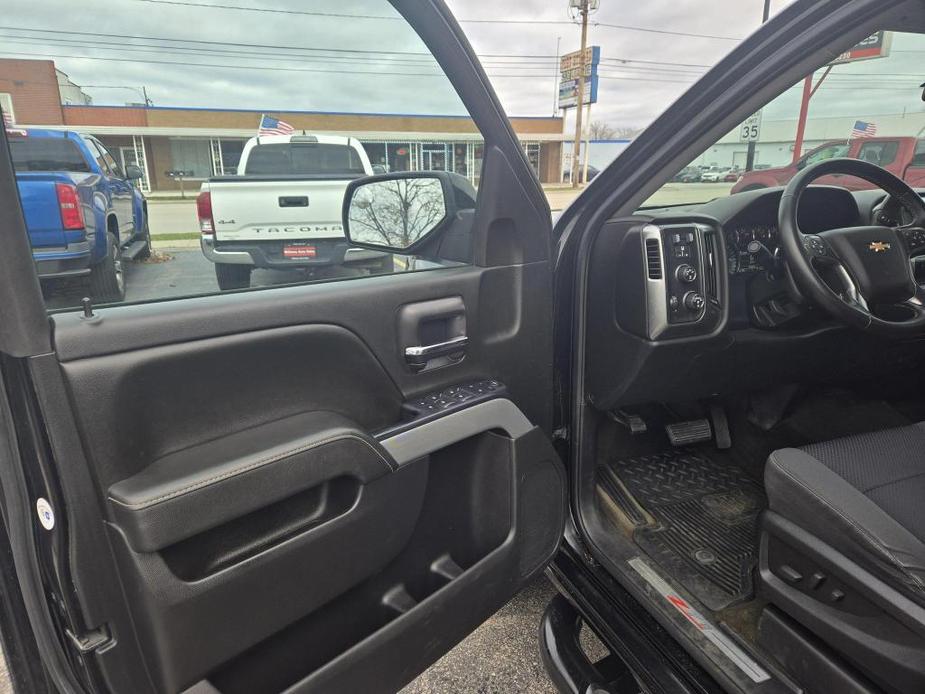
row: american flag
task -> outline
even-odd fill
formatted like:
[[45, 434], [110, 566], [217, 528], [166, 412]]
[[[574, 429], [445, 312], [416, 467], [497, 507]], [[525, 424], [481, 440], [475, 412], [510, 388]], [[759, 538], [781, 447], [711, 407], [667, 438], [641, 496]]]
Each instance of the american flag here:
[[291, 125], [282, 121], [263, 114], [258, 129], [258, 135], [290, 135], [296, 130]]
[[856, 121], [852, 130], [851, 137], [852, 139], [857, 138], [864, 138], [875, 137], [877, 133], [877, 126], [873, 123], [861, 121]]

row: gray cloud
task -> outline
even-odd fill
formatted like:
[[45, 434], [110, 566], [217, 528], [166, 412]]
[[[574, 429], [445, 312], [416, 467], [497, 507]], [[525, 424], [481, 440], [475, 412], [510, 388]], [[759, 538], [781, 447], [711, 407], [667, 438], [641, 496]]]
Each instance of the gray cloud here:
[[[2, 20], [0, 57], [51, 57], [77, 84], [145, 86], [157, 105], [284, 110], [464, 114], [463, 106], [444, 77], [433, 66], [421, 41], [402, 20], [334, 18], [158, 4], [136, 0], [84, 0], [78, 13], [70, 0], [39, 0], [7, 6]], [[593, 21], [744, 38], [760, 24], [761, 0], [661, 0], [632, 3], [603, 0]], [[624, 66], [607, 60], [593, 119], [617, 125], [645, 126], [704, 72], [703, 68], [633, 63]], [[621, 58], [712, 66], [735, 45], [733, 41], [662, 35], [592, 25], [590, 43], [600, 45], [605, 59]], [[555, 85], [554, 60], [535, 61], [484, 57], [483, 62], [509, 115], [551, 115]], [[478, 54], [555, 55], [558, 38], [563, 53], [578, 48], [577, 25], [462, 24]], [[523, 18], [567, 21], [567, 0], [526, 0], [502, 5], [495, 0], [447, 0], [459, 19]], [[385, 0], [204, 0], [249, 7], [376, 15], [396, 14]], [[893, 113], [911, 101], [906, 93], [821, 90], [813, 106], [821, 113], [858, 108], [858, 98]], [[129, 90], [87, 88], [98, 104], [138, 101], [141, 97]], [[52, 35], [43, 40], [11, 27], [77, 32], [96, 32], [106, 36]], [[179, 49], [195, 44], [120, 38], [129, 35], [215, 42], [193, 51]], [[328, 52], [326, 57], [282, 48], [293, 47], [373, 51], [362, 55]], [[797, 107], [799, 92], [795, 89], [777, 104], [782, 118]], [[914, 71], [920, 59], [910, 53], [895, 72]], [[858, 64], [850, 72], [876, 69]], [[786, 3], [776, 0], [771, 9], [776, 12]], [[835, 79], [831, 87], [850, 85]]]

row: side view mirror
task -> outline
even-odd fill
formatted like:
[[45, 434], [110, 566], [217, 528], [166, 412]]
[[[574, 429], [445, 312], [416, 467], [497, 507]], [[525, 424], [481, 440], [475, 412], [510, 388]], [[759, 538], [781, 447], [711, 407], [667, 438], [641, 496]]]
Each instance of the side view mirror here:
[[440, 171], [406, 172], [377, 175], [356, 179], [348, 184], [343, 203], [343, 224], [348, 243], [353, 246], [402, 254], [413, 254], [426, 240], [448, 228], [460, 210], [475, 208], [476, 191], [466, 178], [457, 174]]
[[142, 170], [139, 166], [132, 164], [127, 164], [126, 167], [125, 177], [129, 180], [135, 180], [143, 178], [144, 174]]

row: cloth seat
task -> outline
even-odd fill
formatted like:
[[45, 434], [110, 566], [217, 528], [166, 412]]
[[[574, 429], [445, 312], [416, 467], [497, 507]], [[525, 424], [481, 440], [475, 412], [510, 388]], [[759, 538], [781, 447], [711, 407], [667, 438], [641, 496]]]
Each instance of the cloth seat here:
[[771, 454], [765, 469], [765, 481], [770, 509], [823, 541], [920, 604], [925, 605], [925, 422], [913, 425], [843, 438], [811, 445], [800, 449], [790, 448], [778, 450]]

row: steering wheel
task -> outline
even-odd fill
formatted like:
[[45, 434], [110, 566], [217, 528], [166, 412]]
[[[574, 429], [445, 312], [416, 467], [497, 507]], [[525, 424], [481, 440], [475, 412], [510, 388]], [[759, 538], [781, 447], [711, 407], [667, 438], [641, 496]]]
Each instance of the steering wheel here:
[[[829, 313], [846, 323], [870, 332], [893, 335], [907, 335], [925, 331], [925, 290], [916, 283], [911, 258], [925, 249], [925, 201], [901, 179], [875, 164], [855, 159], [835, 158], [805, 168], [792, 178], [783, 193], [779, 209], [779, 234], [787, 265], [796, 286]], [[834, 173], [854, 176], [879, 186], [910, 212], [913, 220], [910, 224], [897, 226], [862, 226], [833, 229], [814, 234], [804, 234], [799, 230], [798, 213], [801, 195], [810, 183], [821, 176]]]

